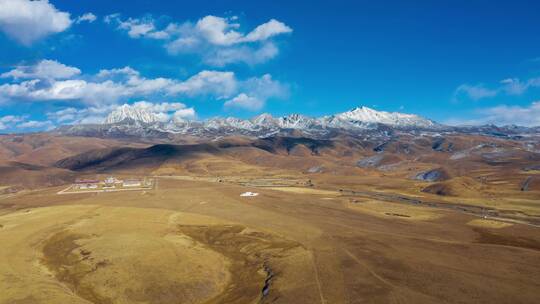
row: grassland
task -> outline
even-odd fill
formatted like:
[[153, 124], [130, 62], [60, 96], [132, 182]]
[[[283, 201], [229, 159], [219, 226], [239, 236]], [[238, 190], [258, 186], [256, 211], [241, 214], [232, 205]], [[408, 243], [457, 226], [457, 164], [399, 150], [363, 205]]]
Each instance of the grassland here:
[[[159, 188], [149, 191], [62, 195], [56, 194], [62, 187], [30, 191], [0, 200], [0, 241], [3, 245], [0, 259], [0, 303], [367, 303], [534, 303], [538, 296], [540, 273], [540, 237], [537, 228], [519, 224], [507, 225], [495, 224], [461, 212], [351, 197], [332, 189], [333, 177], [325, 180], [313, 179], [316, 186], [287, 188], [257, 187], [202, 178], [159, 178]], [[246, 191], [260, 192], [258, 197], [241, 198], [239, 194]]]

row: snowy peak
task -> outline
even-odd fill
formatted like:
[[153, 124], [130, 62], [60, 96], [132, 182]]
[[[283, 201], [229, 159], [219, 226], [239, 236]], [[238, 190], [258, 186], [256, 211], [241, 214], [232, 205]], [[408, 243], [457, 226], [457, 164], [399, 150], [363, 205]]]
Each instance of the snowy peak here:
[[122, 122], [126, 120], [131, 121], [141, 122], [149, 124], [155, 123], [159, 121], [158, 116], [154, 113], [151, 112], [146, 109], [139, 107], [132, 106], [127, 104], [124, 104], [113, 111], [109, 114], [105, 120], [104, 124], [113, 124]]
[[281, 117], [278, 120], [278, 124], [281, 128], [298, 129], [306, 129], [311, 127], [315, 125], [316, 123], [317, 122], [313, 119], [299, 114], [292, 114], [287, 116]]
[[254, 125], [268, 127], [277, 125], [277, 121], [276, 120], [272, 115], [267, 113], [263, 113], [251, 119], [251, 121]]
[[222, 128], [243, 129], [253, 129], [253, 125], [250, 121], [246, 120], [244, 120], [232, 117], [229, 117], [225, 118], [215, 118], [208, 120], [204, 123], [205, 127], [209, 129], [213, 129], [218, 130]]
[[295, 114], [276, 118], [266, 112], [251, 119], [241, 119], [232, 117], [222, 118], [214, 118], [204, 121], [197, 122], [193, 121], [189, 122], [179, 121], [161, 116], [149, 107], [124, 104], [110, 113], [104, 123], [109, 124], [122, 124], [122, 125], [155, 129], [161, 132], [183, 133], [190, 132], [204, 132], [208, 131], [216, 133], [238, 134], [257, 133], [267, 134], [284, 130], [298, 130], [308, 132], [323, 132], [330, 129], [340, 129], [357, 132], [364, 130], [371, 130], [376, 129], [381, 125], [399, 128], [422, 128], [426, 129], [439, 127], [439, 125], [428, 119], [416, 115], [391, 112], [377, 111], [367, 107], [359, 107], [347, 112], [316, 118]]
[[382, 124], [400, 127], [432, 127], [437, 125], [432, 121], [413, 114], [407, 114], [396, 112], [377, 111], [368, 107], [362, 106], [363, 107], [358, 107], [350, 111], [338, 114], [332, 116], [333, 120], [351, 123], [355, 122], [371, 124]]

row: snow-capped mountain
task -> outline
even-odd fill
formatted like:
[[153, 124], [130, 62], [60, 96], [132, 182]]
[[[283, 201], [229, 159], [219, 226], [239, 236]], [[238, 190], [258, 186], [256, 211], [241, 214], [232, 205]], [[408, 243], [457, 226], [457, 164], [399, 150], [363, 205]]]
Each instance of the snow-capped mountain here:
[[223, 118], [214, 118], [202, 121], [175, 119], [174, 115], [152, 112], [150, 108], [130, 105], [122, 105], [110, 113], [102, 124], [87, 124], [63, 126], [53, 131], [65, 135], [87, 136], [102, 137], [118, 137], [161, 138], [165, 139], [184, 135], [203, 138], [219, 138], [223, 136], [238, 135], [257, 137], [265, 137], [279, 134], [317, 138], [330, 137], [344, 132], [351, 135], [364, 135], [368, 134], [386, 137], [396, 132], [433, 132], [438, 133], [453, 132], [471, 134], [479, 134], [500, 137], [525, 137], [529, 134], [540, 134], [540, 127], [530, 128], [511, 126], [498, 127], [493, 125], [452, 127], [443, 125], [417, 115], [392, 112], [379, 111], [366, 107], [359, 107], [346, 112], [315, 118], [296, 114], [280, 117], [274, 117], [266, 112], [251, 119], [243, 119], [231, 117]]
[[428, 119], [412, 114], [408, 114], [393, 112], [377, 111], [368, 107], [362, 106], [363, 107], [358, 107], [350, 111], [320, 118], [321, 124], [328, 127], [345, 128], [363, 128], [367, 127], [371, 124], [381, 124], [396, 127], [406, 127], [429, 128], [435, 127], [436, 123]]
[[251, 119], [241, 119], [232, 117], [222, 118], [214, 118], [202, 121], [194, 121], [174, 120], [173, 116], [169, 117], [163, 113], [155, 113], [147, 108], [130, 105], [122, 105], [110, 113], [102, 124], [92, 125], [65, 126], [59, 129], [61, 133], [73, 135], [86, 135], [95, 133], [101, 136], [118, 136], [122, 134], [145, 137], [170, 134], [181, 134], [208, 137], [217, 137], [231, 135], [244, 135], [262, 137], [274, 134], [296, 131], [307, 136], [324, 136], [336, 131], [355, 133], [378, 131], [387, 132], [388, 129], [440, 130], [443, 126], [417, 115], [392, 112], [377, 111], [367, 107], [359, 107], [347, 112], [316, 118], [296, 114], [280, 117], [274, 117], [266, 112]]
[[160, 121], [158, 115], [155, 114], [144, 108], [131, 106], [127, 104], [124, 104], [111, 112], [107, 117], [104, 122], [104, 124], [111, 124], [120, 123], [126, 120], [141, 122], [148, 124], [156, 123]]
[[278, 118], [277, 123], [281, 128], [298, 129], [308, 129], [318, 124], [318, 120], [310, 118], [309, 117], [298, 114], [292, 114], [290, 115]]
[[207, 120], [203, 123], [206, 128], [210, 129], [214, 129], [218, 130], [224, 128], [241, 129], [252, 130], [256, 126], [252, 122], [248, 120], [244, 120], [232, 117], [225, 118], [215, 118]]
[[[438, 125], [434, 122], [416, 115], [391, 112], [377, 111], [367, 107], [359, 107], [350, 111], [333, 115], [316, 118], [312, 118], [298, 114], [293, 114], [286, 116], [276, 118], [266, 112], [248, 120], [231, 117], [223, 118], [214, 118], [200, 122], [206, 129], [218, 129], [223, 128], [249, 130], [272, 129], [307, 129], [315, 127], [320, 128], [361, 129], [367, 129], [375, 127], [380, 124], [395, 127], [399, 127], [432, 128]], [[114, 124], [136, 122], [141, 122], [147, 124], [159, 124], [164, 121], [160, 115], [154, 113], [145, 108], [136, 107], [125, 104], [111, 112], [105, 120], [103, 124]], [[170, 122], [166, 125], [174, 128], [174, 125], [181, 126], [185, 125], [186, 121], [179, 121], [175, 122]]]

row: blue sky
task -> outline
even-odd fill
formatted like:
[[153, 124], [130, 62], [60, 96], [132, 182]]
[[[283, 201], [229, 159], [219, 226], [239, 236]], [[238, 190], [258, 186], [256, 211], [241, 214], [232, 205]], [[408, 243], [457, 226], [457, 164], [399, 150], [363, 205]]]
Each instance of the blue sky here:
[[294, 113], [316, 116], [341, 112], [363, 105], [379, 110], [415, 113], [444, 123], [457, 124], [503, 124], [540, 125], [540, 1], [373, 1], [162, 1], [51, 0], [47, 1], [0, 0], [0, 132], [15, 132], [45, 129], [66, 123], [97, 122], [118, 105], [126, 103], [144, 106], [170, 120], [203, 119], [215, 116], [236, 116], [246, 118], [266, 111], [276, 116]]

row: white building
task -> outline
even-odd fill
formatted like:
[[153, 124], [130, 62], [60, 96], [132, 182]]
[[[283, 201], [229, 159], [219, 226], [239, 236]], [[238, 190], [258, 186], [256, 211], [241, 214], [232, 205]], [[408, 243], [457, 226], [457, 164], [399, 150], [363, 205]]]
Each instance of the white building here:
[[99, 184], [99, 181], [97, 180], [77, 180], [74, 185], [74, 188], [83, 190], [90, 189], [97, 189]]
[[242, 197], [252, 197], [260, 195], [258, 193], [250, 192], [245, 192], [239, 195]]
[[84, 184], [82, 185], [81, 186], [80, 184], [79, 189], [97, 189], [98, 187], [98, 185], [96, 184]]
[[137, 179], [127, 179], [123, 181], [123, 187], [140, 187], [142, 184], [141, 180]]

